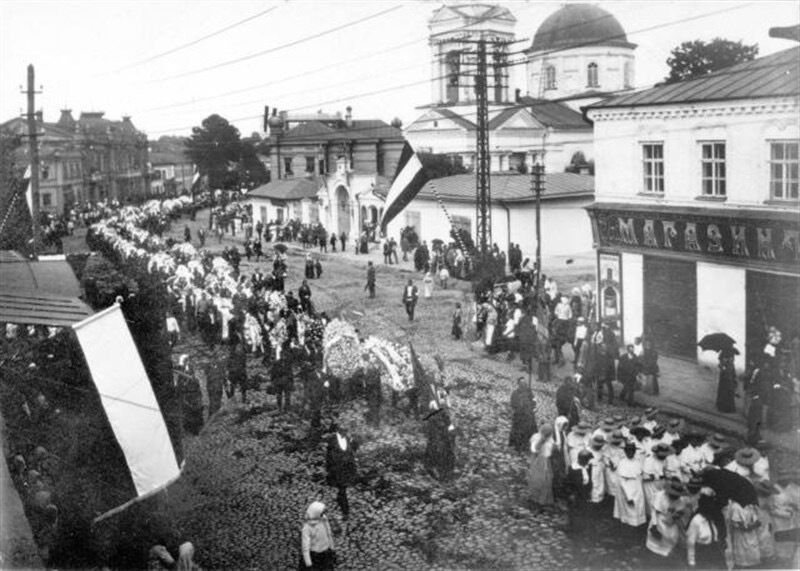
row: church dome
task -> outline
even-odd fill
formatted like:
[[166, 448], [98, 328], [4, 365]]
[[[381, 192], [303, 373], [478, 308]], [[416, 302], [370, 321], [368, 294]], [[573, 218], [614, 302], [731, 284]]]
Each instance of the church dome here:
[[629, 43], [625, 31], [617, 19], [609, 12], [595, 5], [589, 4], [567, 4], [545, 19], [536, 32], [531, 49], [534, 52], [566, 49], [591, 45], [616, 46], [621, 47], [634, 48], [635, 44]]

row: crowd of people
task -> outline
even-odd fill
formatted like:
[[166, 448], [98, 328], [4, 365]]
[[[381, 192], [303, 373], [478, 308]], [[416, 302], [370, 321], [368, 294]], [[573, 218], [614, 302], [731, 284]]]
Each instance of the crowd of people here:
[[694, 567], [708, 569], [799, 566], [796, 532], [800, 519], [800, 474], [786, 466], [771, 466], [767, 448], [735, 447], [721, 434], [706, 434], [686, 427], [680, 419], [665, 417], [651, 407], [640, 416], [608, 416], [595, 425], [573, 416], [574, 379], [567, 376], [557, 397], [558, 417], [537, 426], [533, 396], [522, 378], [511, 398], [512, 424], [509, 445], [530, 455], [528, 475], [530, 501], [544, 510], [563, 501], [568, 507], [570, 532], [580, 535], [594, 534], [601, 520], [614, 520], [615, 532], [634, 543], [643, 542], [656, 568]]

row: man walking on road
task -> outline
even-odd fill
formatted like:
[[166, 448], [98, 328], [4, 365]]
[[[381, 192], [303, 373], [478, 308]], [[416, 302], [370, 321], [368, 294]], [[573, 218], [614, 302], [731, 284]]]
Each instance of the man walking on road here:
[[375, 294], [376, 276], [375, 268], [372, 261], [369, 260], [367, 270], [367, 282], [364, 290], [369, 290], [369, 298], [375, 298]]
[[412, 280], [409, 279], [407, 284], [404, 289], [402, 300], [405, 305], [409, 321], [413, 321], [415, 308], [418, 298], [418, 288], [413, 284]]

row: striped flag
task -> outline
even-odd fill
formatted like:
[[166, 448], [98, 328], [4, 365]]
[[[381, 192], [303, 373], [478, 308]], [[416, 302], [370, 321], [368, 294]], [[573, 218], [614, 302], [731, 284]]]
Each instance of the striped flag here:
[[386, 198], [384, 212], [381, 224], [381, 230], [385, 232], [387, 224], [393, 219], [413, 200], [429, 179], [429, 178], [419, 157], [407, 141], [402, 151], [393, 182]]
[[31, 180], [32, 174], [31, 165], [28, 165], [25, 172], [23, 176], [23, 183], [26, 189], [25, 192], [26, 201], [30, 212], [33, 216], [32, 195], [32, 187]]
[[201, 176], [197, 165], [195, 165], [194, 168], [194, 172], [192, 180], [192, 188], [194, 188], [200, 180]]
[[117, 500], [101, 509], [107, 510], [93, 520], [98, 521], [118, 512], [132, 504], [163, 489], [179, 477], [181, 471], [164, 418], [133, 339], [119, 305], [115, 305], [74, 325], [74, 330], [87, 364], [111, 432], [106, 441], [115, 440], [122, 455], [110, 454], [106, 459], [106, 476], [116, 475], [113, 496]]

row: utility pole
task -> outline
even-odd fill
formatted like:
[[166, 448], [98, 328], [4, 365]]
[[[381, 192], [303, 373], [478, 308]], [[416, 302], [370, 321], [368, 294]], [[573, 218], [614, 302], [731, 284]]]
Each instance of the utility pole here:
[[489, 151], [488, 114], [486, 44], [486, 40], [482, 38], [478, 41], [477, 52], [477, 66], [475, 78], [475, 85], [477, 109], [476, 174], [476, 232], [481, 254], [486, 255], [492, 243], [491, 228], [490, 158]]
[[31, 173], [30, 182], [32, 195], [31, 204], [32, 229], [33, 233], [32, 248], [32, 253], [35, 260], [37, 253], [37, 243], [40, 234], [39, 223], [39, 171], [40, 173], [38, 144], [37, 139], [38, 135], [35, 111], [35, 95], [40, 92], [35, 91], [34, 72], [34, 67], [31, 63], [27, 69], [27, 112], [26, 116], [28, 131], [28, 139]]
[[544, 185], [544, 166], [537, 161], [532, 167], [531, 184], [535, 199], [535, 214], [536, 236], [536, 257], [535, 261], [536, 269], [534, 279], [535, 291], [538, 292], [540, 287], [541, 265], [541, 195]]

